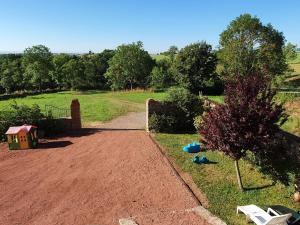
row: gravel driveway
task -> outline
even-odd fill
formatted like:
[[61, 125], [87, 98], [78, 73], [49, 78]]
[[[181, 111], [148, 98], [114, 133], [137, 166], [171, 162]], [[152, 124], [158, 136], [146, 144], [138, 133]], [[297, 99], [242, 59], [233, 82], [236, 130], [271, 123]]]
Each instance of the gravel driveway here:
[[41, 225], [64, 224], [68, 225], [91, 224], [106, 225], [117, 224], [120, 218], [134, 217], [140, 225], [159, 224], [208, 224], [200, 217], [184, 211], [197, 206], [197, 202], [175, 174], [146, 132], [142, 131], [125, 131], [92, 130], [78, 137], [66, 137], [42, 143], [41, 148], [36, 150], [8, 151], [6, 144], [0, 144], [0, 225]]

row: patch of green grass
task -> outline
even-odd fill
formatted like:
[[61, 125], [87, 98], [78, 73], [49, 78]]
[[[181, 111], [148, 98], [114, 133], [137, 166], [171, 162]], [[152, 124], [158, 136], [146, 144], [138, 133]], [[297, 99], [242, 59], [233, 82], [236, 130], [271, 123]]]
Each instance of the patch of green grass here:
[[209, 210], [214, 214], [220, 217], [229, 225], [246, 225], [245, 215], [236, 215], [236, 207], [239, 205], [255, 204], [262, 207], [269, 205], [279, 204], [294, 209], [298, 209], [298, 205], [292, 202], [291, 196], [294, 190], [293, 186], [285, 186], [280, 183], [273, 184], [272, 180], [262, 174], [253, 166], [244, 160], [240, 160], [239, 164], [244, 185], [248, 190], [244, 192], [239, 191], [236, 179], [236, 174], [233, 161], [226, 156], [218, 152], [209, 151], [205, 153], [206, 157], [215, 164], [196, 165], [192, 162], [193, 154], [189, 154], [182, 151], [182, 147], [188, 143], [199, 140], [199, 135], [195, 134], [156, 134], [155, 138], [162, 146], [166, 148], [168, 154], [183, 171], [189, 173], [192, 177], [194, 181], [201, 191], [206, 194], [209, 202]]
[[297, 57], [293, 60], [288, 63], [292, 64], [300, 64], [300, 52], [297, 52]]
[[224, 103], [224, 96], [204, 96], [207, 97], [209, 99], [218, 103]]
[[157, 61], [164, 59], [166, 59], [170, 57], [168, 56], [159, 54], [159, 55], [156, 54], [152, 54], [151, 57]]
[[61, 108], [69, 108], [72, 99], [78, 98], [81, 105], [81, 109], [82, 117], [84, 124], [91, 122], [100, 122], [107, 121], [124, 114], [131, 112], [141, 111], [145, 110], [145, 102], [147, 98], [152, 98], [160, 100], [164, 98], [164, 93], [144, 92], [139, 91], [125, 92], [112, 92], [94, 91], [78, 92], [67, 91], [55, 93], [36, 95], [23, 98], [9, 99], [11, 100], [0, 101], [0, 110], [6, 110], [13, 101], [15, 101], [19, 104], [23, 104], [28, 105], [38, 104], [43, 112], [45, 105], [52, 105]]

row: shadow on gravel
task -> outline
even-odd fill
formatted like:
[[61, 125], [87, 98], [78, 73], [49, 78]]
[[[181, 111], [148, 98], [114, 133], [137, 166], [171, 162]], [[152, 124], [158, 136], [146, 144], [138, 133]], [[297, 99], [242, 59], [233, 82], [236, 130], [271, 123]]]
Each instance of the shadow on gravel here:
[[145, 129], [141, 129], [129, 128], [100, 128], [97, 130], [102, 131], [145, 131]]
[[39, 149], [46, 149], [57, 148], [61, 148], [66, 147], [74, 143], [71, 142], [69, 141], [52, 141], [48, 142], [43, 142], [39, 143], [37, 151]]

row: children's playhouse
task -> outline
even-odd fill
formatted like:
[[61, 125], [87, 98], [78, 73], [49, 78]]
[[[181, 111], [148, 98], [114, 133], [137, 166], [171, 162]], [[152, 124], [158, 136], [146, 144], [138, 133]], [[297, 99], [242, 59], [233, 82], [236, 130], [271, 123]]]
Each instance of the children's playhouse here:
[[25, 149], [33, 148], [37, 147], [38, 141], [37, 128], [36, 126], [28, 125], [24, 125], [22, 126], [10, 127], [5, 134], [7, 135], [7, 139], [9, 148], [10, 150]]

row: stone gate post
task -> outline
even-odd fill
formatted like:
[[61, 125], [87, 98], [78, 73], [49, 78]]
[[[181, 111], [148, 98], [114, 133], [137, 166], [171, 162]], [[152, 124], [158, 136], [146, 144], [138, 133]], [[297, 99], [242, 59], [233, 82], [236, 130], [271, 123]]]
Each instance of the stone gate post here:
[[80, 129], [82, 128], [81, 119], [80, 108], [80, 104], [78, 100], [79, 99], [73, 99], [70, 107], [71, 109], [72, 128], [74, 130]]

